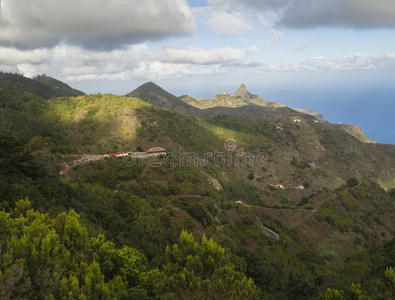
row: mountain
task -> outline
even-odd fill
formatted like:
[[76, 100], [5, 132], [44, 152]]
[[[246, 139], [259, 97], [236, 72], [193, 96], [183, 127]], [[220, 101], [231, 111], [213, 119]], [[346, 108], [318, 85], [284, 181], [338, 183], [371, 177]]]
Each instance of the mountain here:
[[55, 91], [43, 83], [38, 81], [32, 80], [23, 76], [24, 75], [1, 72], [0, 75], [0, 91], [4, 93], [27, 93], [31, 95], [48, 99], [49, 98], [56, 96]]
[[368, 138], [361, 128], [351, 124], [347, 124], [339, 123], [335, 125], [341, 128], [348, 133], [356, 138], [362, 142], [367, 143], [375, 143], [375, 142]]
[[37, 97], [41, 97], [47, 99], [52, 98], [56, 96], [67, 97], [74, 97], [84, 95], [84, 93], [72, 88], [66, 84], [60, 81], [48, 76], [44, 75], [39, 75], [33, 78], [33, 80], [25, 77], [19, 74], [8, 73], [2, 72], [0, 75], [0, 90], [4, 93], [17, 93], [15, 94], [27, 93]]
[[[195, 107], [202, 109], [212, 108], [217, 107], [223, 107], [238, 108], [247, 106], [254, 105], [267, 108], [288, 108], [283, 104], [274, 102], [270, 102], [265, 100], [258, 95], [254, 95], [249, 92], [244, 84], [241, 84], [238, 90], [233, 94], [228, 94], [228, 93], [216, 95], [215, 97], [210, 99], [206, 98], [200, 99], [195, 99], [190, 96], [186, 95], [180, 97], [181, 100]], [[315, 111], [291, 108], [291, 109], [300, 113], [310, 115], [314, 117], [318, 120], [323, 121], [323, 116]]]
[[186, 113], [194, 115], [200, 115], [200, 110], [193, 107], [187, 104], [182, 101], [177, 97], [166, 91], [159, 86], [152, 82], [147, 82], [125, 96], [139, 98], [157, 108], [174, 110], [182, 113]]
[[[125, 97], [106, 94], [45, 98], [28, 92], [35, 80], [29, 80], [17, 92], [0, 94], [0, 220], [4, 227], [0, 250], [6, 254], [1, 266], [0, 291], [20, 298], [37, 295], [45, 296], [54, 290], [53, 298], [72, 293], [113, 293], [114, 298], [171, 299], [227, 299], [241, 295], [239, 299], [316, 299], [328, 292], [354, 296], [359, 291], [373, 296], [391, 293], [390, 271], [395, 259], [395, 146], [361, 142], [338, 125], [323, 122], [287, 107], [265, 107], [251, 103], [238, 107], [215, 107], [201, 109], [191, 106], [152, 83], [146, 84]], [[104, 158], [105, 153], [146, 149], [164, 147], [168, 155], [139, 160], [129, 156], [121, 158]], [[243, 85], [232, 99], [247, 102], [255, 98]], [[95, 279], [95, 289], [86, 287]], [[30, 248], [40, 254], [32, 256]]]
[[187, 95], [179, 97], [181, 100], [194, 106], [204, 109], [216, 107], [232, 107], [232, 108], [255, 104], [265, 107], [284, 107], [285, 105], [269, 102], [256, 95], [254, 95], [247, 91], [246, 87], [243, 83], [239, 88], [234, 94], [230, 94], [226, 93], [217, 95], [213, 98], [209, 99], [207, 98], [199, 99], [195, 99]]
[[58, 80], [46, 75], [39, 75], [32, 78], [44, 84], [54, 91], [57, 96], [66, 97], [74, 97], [81, 96], [85, 94], [81, 91], [72, 88], [68, 85]]
[[[277, 122], [283, 118], [290, 117], [294, 117], [296, 121], [302, 118], [310, 118], [318, 122], [325, 122], [322, 114], [311, 110], [290, 108], [281, 103], [269, 102], [257, 95], [252, 95], [243, 83], [234, 94], [220, 94], [210, 99], [206, 98], [200, 99], [196, 99], [190, 96], [186, 95], [178, 97], [166, 91], [154, 83], [150, 82], [139, 87], [132, 92], [126, 95], [139, 98], [159, 109], [167, 109], [203, 118], [209, 118], [220, 115], [232, 116], [246, 118], [263, 119], [272, 122]], [[373, 143], [361, 129], [353, 125], [338, 124], [338, 127], [354, 137], [365, 143]]]
[[268, 102], [257, 96], [250, 94], [246, 89], [244, 85], [233, 95], [228, 94], [218, 95], [213, 99], [196, 100], [189, 96], [178, 97], [166, 91], [154, 83], [150, 82], [137, 88], [126, 96], [139, 98], [159, 109], [167, 109], [194, 116], [204, 118], [210, 118], [219, 115], [237, 116], [239, 117], [264, 119], [270, 121], [276, 121], [283, 117], [290, 116], [300, 117], [306, 115], [306, 113], [294, 110], [281, 104]]

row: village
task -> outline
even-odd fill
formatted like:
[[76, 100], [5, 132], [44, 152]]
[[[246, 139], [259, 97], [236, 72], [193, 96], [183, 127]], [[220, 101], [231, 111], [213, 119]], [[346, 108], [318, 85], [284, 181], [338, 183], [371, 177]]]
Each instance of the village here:
[[[140, 159], [146, 159], [150, 157], [154, 157], [167, 156], [167, 150], [161, 147], [153, 147], [143, 151], [135, 151], [135, 149], [132, 151], [121, 151], [95, 155], [89, 154], [82, 154], [81, 150], [78, 153], [79, 158], [75, 160], [64, 170], [60, 171], [61, 176], [66, 175], [68, 168], [74, 166], [95, 161], [111, 158], [123, 158], [128, 157]], [[264, 226], [261, 223], [261, 231], [267, 236], [276, 241], [280, 240], [279, 234], [269, 228]], [[301, 190], [305, 189], [305, 185], [298, 185], [294, 186], [286, 187], [282, 184], [270, 184], [271, 188], [276, 189], [297, 189]], [[219, 191], [223, 189], [222, 188], [218, 181], [203, 172], [202, 172], [209, 181], [212, 186]], [[246, 204], [243, 201], [239, 200], [235, 203], [247, 207], [254, 207]]]
[[75, 159], [72, 164], [75, 165], [103, 159], [115, 157], [115, 158], [126, 157], [131, 157], [136, 158], [143, 159], [151, 157], [166, 156], [167, 153], [165, 149], [161, 147], [153, 147], [149, 149], [144, 151], [139, 152], [133, 151], [122, 151], [110, 153], [96, 155], [92, 155], [88, 154], [85, 155], [80, 152], [78, 153], [79, 157], [76, 161]]
[[301, 184], [297, 185], [298, 186], [286, 187], [282, 184], [271, 184], [269, 185], [275, 189], [291, 189], [291, 188], [303, 190], [305, 189], [305, 186]]

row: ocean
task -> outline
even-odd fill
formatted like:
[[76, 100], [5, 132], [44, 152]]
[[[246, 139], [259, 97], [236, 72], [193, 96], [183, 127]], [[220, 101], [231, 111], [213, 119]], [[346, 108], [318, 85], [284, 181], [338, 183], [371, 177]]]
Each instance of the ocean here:
[[372, 89], [363, 91], [353, 90], [335, 90], [329, 89], [325, 90], [274, 90], [270, 91], [266, 90], [265, 98], [270, 101], [281, 102], [291, 107], [315, 110], [323, 115], [324, 119], [332, 123], [342, 122], [348, 124], [352, 124], [361, 128], [369, 138], [379, 143], [390, 144], [395, 144], [395, 88], [393, 89]]

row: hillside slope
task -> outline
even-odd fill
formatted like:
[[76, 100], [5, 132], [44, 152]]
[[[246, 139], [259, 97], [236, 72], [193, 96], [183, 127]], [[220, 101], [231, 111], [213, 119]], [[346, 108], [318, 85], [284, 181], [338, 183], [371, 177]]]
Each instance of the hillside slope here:
[[182, 101], [177, 97], [169, 93], [151, 81], [142, 85], [126, 95], [128, 97], [140, 98], [146, 102], [157, 108], [163, 109], [167, 109], [189, 114], [194, 115], [200, 115], [200, 110], [193, 107], [187, 104]]
[[46, 85], [50, 88], [55, 92], [56, 96], [65, 97], [75, 97], [80, 96], [86, 94], [81, 91], [72, 88], [68, 85], [58, 80], [46, 75], [39, 75], [33, 78], [34, 79]]
[[56, 96], [56, 93], [51, 88], [44, 84], [40, 82], [27, 78], [22, 75], [18, 74], [7, 73], [1, 72], [0, 75], [0, 91], [4, 93], [27, 93], [34, 96], [39, 97], [45, 98], [47, 99]]
[[[276, 121], [283, 117], [290, 116], [305, 116], [305, 112], [299, 112], [283, 105], [282, 104], [267, 102], [258, 96], [253, 95], [246, 91], [245, 87], [240, 89], [235, 95], [231, 95], [227, 94], [218, 96], [213, 101], [209, 100], [196, 100], [188, 96], [178, 97], [166, 91], [154, 83], [150, 82], [139, 87], [125, 96], [136, 97], [141, 99], [157, 108], [171, 110], [201, 118], [210, 118], [219, 115], [237, 116], [247, 118], [253, 118], [262, 119], [270, 121]], [[226, 100], [222, 101], [223, 97]]]
[[[167, 276], [166, 281], [184, 298], [193, 295], [192, 285], [184, 284], [183, 277], [195, 280], [219, 278], [220, 274], [233, 274], [231, 268], [253, 279], [262, 299], [316, 299], [330, 287], [342, 288], [351, 293], [350, 284], [362, 282], [362, 289], [373, 294], [380, 290], [380, 281], [385, 282], [384, 272], [394, 262], [395, 210], [394, 193], [388, 191], [395, 188], [395, 146], [363, 143], [339, 127], [296, 112], [288, 108], [262, 108], [266, 115], [273, 111], [274, 117], [248, 117], [235, 113], [239, 109], [253, 113], [256, 106], [250, 105], [239, 108], [209, 108], [216, 113], [200, 118], [172, 110], [180, 104], [173, 96], [154, 86], [148, 84], [148, 93], [154, 87], [156, 92], [147, 96], [140, 90], [142, 99], [103, 94], [46, 99], [27, 93], [22, 89], [14, 93], [2, 94], [0, 101], [0, 208], [10, 214], [8, 218], [24, 218], [22, 211], [27, 204], [16, 201], [28, 197], [34, 208], [54, 216], [64, 211], [77, 210], [91, 237], [102, 233], [120, 249], [125, 246], [136, 248], [147, 257], [146, 268], [153, 272], [157, 268]], [[184, 235], [183, 241], [178, 238], [185, 228], [203, 243], [203, 235], [210, 237], [225, 249], [232, 267], [218, 271], [207, 262], [199, 260], [201, 253], [194, 252], [193, 239]], [[120, 262], [112, 256], [114, 246], [99, 246], [97, 239], [93, 238], [92, 246], [105, 279], [119, 269]], [[105, 153], [150, 148], [156, 146], [165, 148], [168, 156], [141, 160], [128, 157], [123, 159], [99, 157]], [[189, 249], [182, 258], [171, 251], [176, 243]], [[154, 105], [171, 105], [161, 110], [148, 103], [153, 94], [159, 102]], [[227, 299], [223, 294], [215, 294], [214, 285], [206, 295]], [[210, 241], [210, 250], [218, 247]], [[228, 115], [218, 112], [230, 110]], [[62, 234], [57, 224], [56, 232]], [[66, 249], [73, 249], [66, 243]]]
[[[249, 92], [243, 83], [234, 94], [228, 94], [228, 93], [216, 95], [216, 96], [210, 99], [206, 98], [200, 99], [195, 99], [190, 96], [186, 95], [180, 97], [181, 100], [195, 107], [202, 109], [207, 109], [209, 108], [220, 107], [239, 108], [247, 106], [256, 106], [268, 108], [272, 108], [272, 111], [276, 111], [275, 108], [286, 108], [286, 105], [281, 103], [271, 102], [265, 100], [258, 95], [254, 95]], [[302, 114], [310, 115], [314, 117], [318, 120], [323, 121], [323, 116], [315, 111], [306, 110], [302, 109], [288, 108], [298, 112]]]

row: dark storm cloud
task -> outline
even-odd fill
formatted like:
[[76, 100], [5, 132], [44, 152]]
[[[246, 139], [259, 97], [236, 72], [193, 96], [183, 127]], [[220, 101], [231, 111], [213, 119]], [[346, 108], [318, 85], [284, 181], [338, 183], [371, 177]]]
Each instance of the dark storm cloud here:
[[246, 0], [242, 1], [238, 0], [208, 0], [208, 2], [214, 9], [222, 9], [228, 11], [244, 11], [260, 13], [273, 12], [277, 14], [278, 20], [276, 24], [278, 27], [293, 28], [334, 27], [343, 27], [363, 29], [386, 27], [395, 27], [395, 0], [294, 0]]
[[116, 48], [124, 44], [132, 44], [147, 40], [155, 40], [171, 36], [188, 34], [194, 31], [195, 27], [194, 18], [185, 0], [119, 0], [113, 1], [93, 0], [3, 0], [0, 21], [0, 45], [21, 48], [28, 48], [51, 47], [61, 43], [75, 44], [88, 48]]

